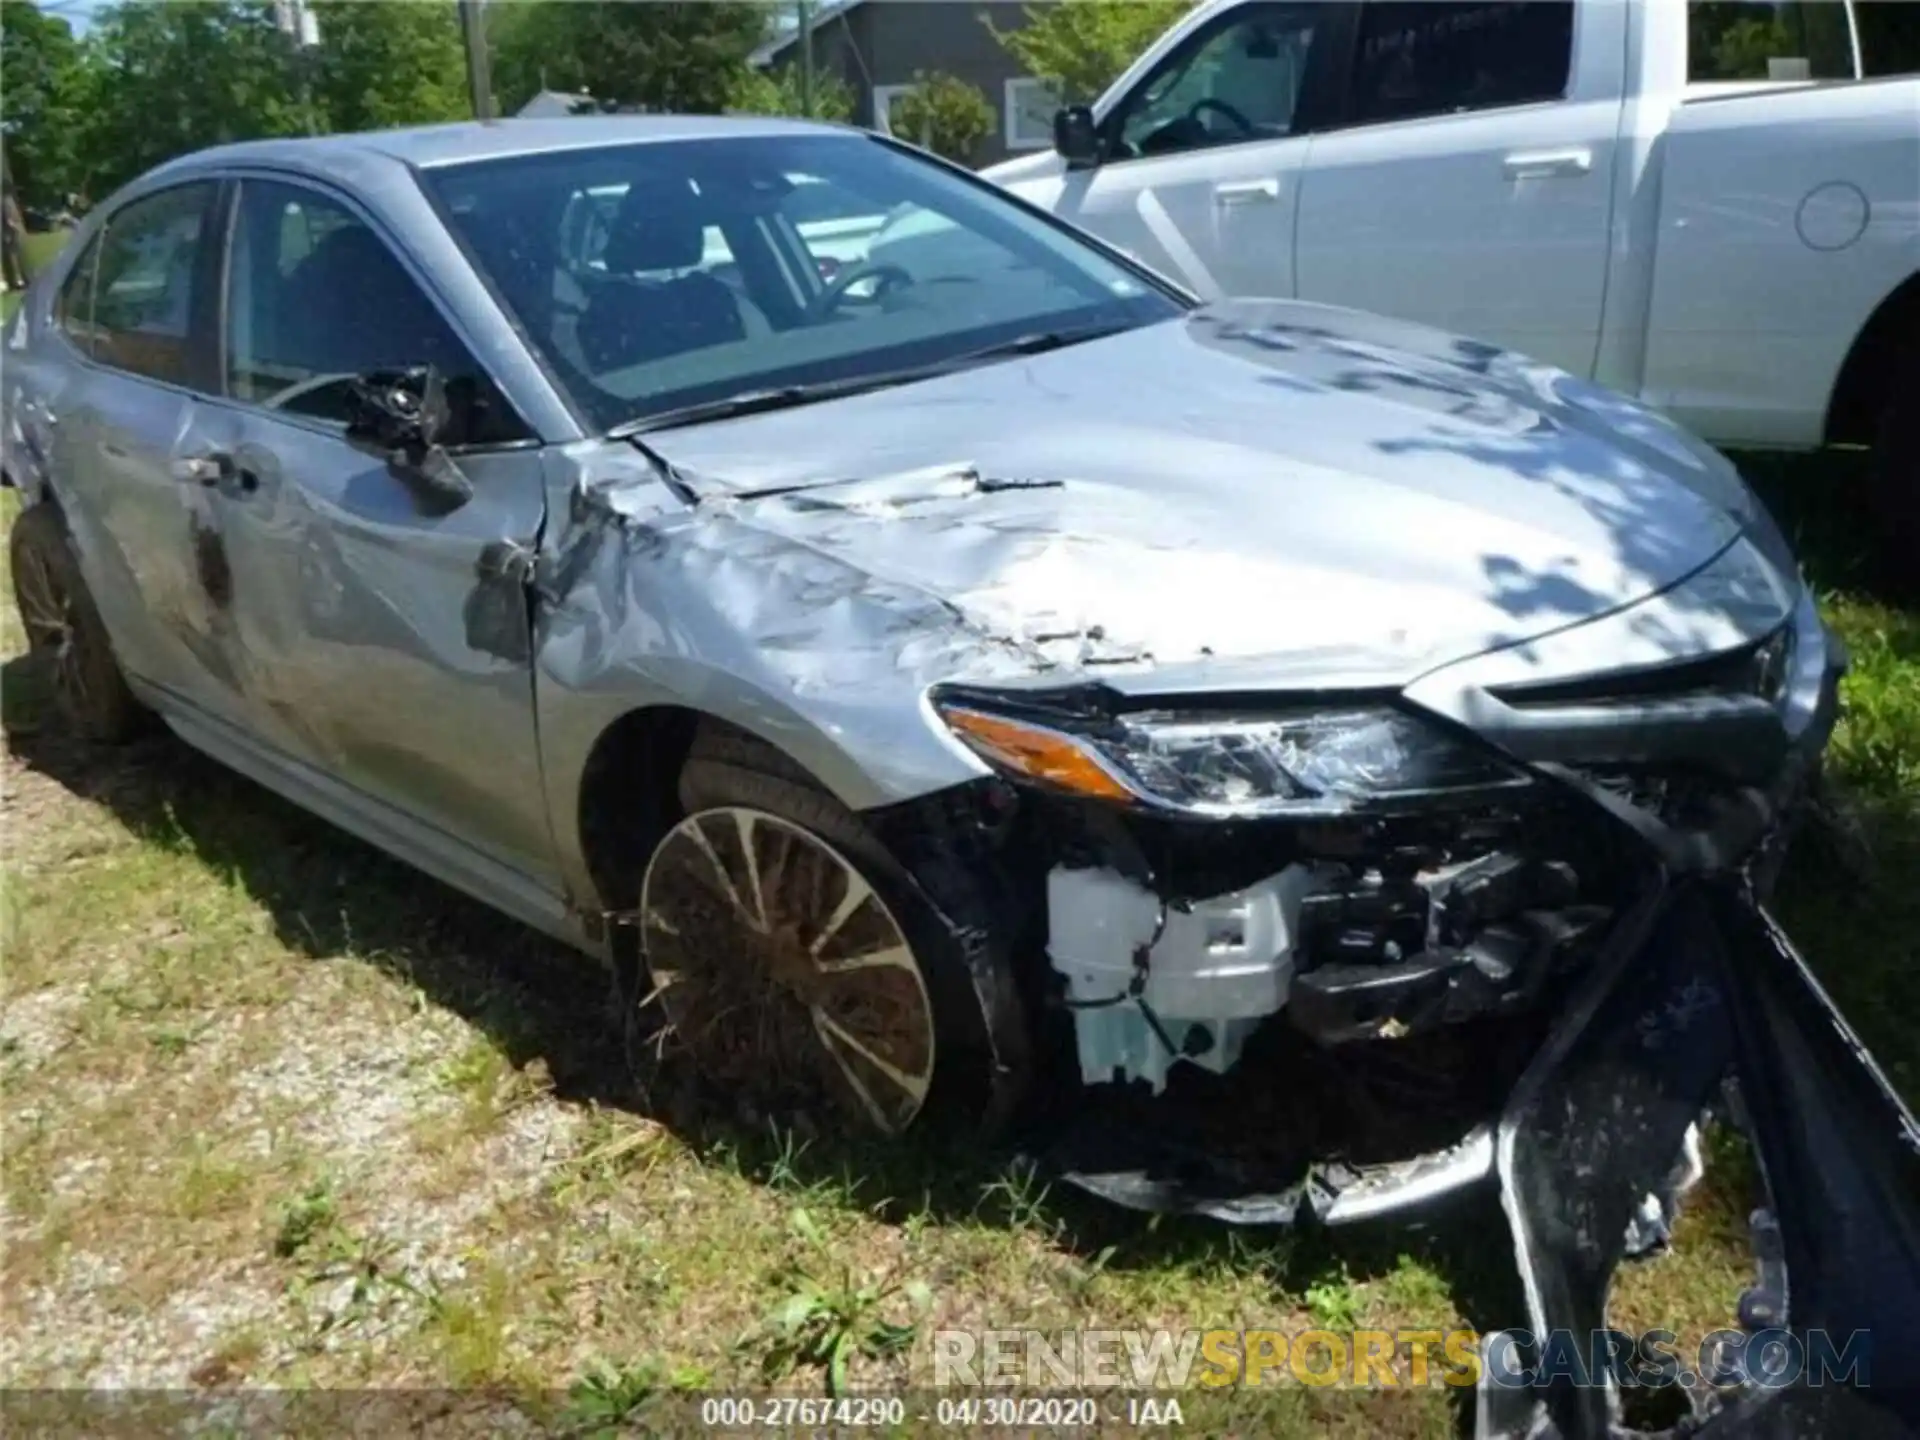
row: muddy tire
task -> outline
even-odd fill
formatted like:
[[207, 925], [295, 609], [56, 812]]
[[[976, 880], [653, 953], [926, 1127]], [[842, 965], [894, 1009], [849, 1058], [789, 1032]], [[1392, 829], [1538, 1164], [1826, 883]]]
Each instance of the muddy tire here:
[[10, 538], [10, 564], [16, 604], [33, 652], [49, 663], [56, 703], [73, 730], [98, 743], [122, 743], [147, 729], [152, 716], [131, 694], [114, 655], [110, 639], [83, 577], [62, 515], [51, 503], [43, 502], [23, 510], [15, 519]]
[[664, 1029], [658, 1053], [696, 1073], [702, 1086], [746, 1113], [819, 1124], [839, 1120], [881, 1137], [930, 1131], [989, 1133], [1010, 1113], [1025, 1077], [1025, 1028], [1000, 953], [983, 945], [986, 916], [945, 917], [855, 815], [777, 751], [736, 733], [716, 729], [697, 736], [678, 783], [685, 816], [656, 847], [643, 878], [640, 909], [643, 980]]
[[1891, 592], [1903, 598], [1920, 598], [1920, 407], [1912, 398], [1920, 394], [1920, 349], [1914, 349], [1896, 369], [1896, 379], [1876, 429], [1870, 474], [1871, 496], [1880, 523], [1877, 550], [1884, 583]]

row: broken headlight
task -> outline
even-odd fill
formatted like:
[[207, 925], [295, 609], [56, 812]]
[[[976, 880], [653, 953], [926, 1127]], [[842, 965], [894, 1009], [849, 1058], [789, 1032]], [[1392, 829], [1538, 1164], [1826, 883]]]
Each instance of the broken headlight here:
[[1216, 716], [1174, 712], [1128, 713], [1100, 726], [1066, 729], [958, 705], [942, 705], [939, 711], [950, 728], [980, 756], [1004, 770], [1091, 798], [1147, 803], [1196, 814], [1234, 818], [1339, 812], [1370, 801], [1525, 783], [1525, 776], [1493, 755], [1394, 709], [1377, 707], [1276, 716]]

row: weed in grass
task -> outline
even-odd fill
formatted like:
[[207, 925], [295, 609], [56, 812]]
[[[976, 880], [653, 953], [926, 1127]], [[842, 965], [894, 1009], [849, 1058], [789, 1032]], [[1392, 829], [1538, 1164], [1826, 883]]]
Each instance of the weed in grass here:
[[[791, 1230], [816, 1254], [784, 1268], [777, 1281], [784, 1293], [755, 1330], [741, 1340], [741, 1350], [759, 1350], [761, 1375], [771, 1384], [805, 1366], [822, 1370], [829, 1395], [845, 1393], [848, 1365], [857, 1357], [877, 1359], [904, 1353], [931, 1307], [931, 1290], [922, 1280], [899, 1278], [894, 1270], [875, 1281], [857, 1282], [850, 1263], [839, 1264], [835, 1281], [822, 1280], [817, 1273], [830, 1249], [825, 1235], [805, 1209], [796, 1209], [790, 1218]], [[904, 1305], [909, 1315], [905, 1321], [891, 1319], [886, 1312]]]
[[476, 1388], [514, 1380], [509, 1342], [519, 1301], [510, 1276], [498, 1265], [486, 1265], [477, 1281], [471, 1280], [456, 1291], [435, 1287], [427, 1292], [427, 1319], [422, 1332], [437, 1350], [447, 1382], [455, 1388]]
[[631, 1432], [648, 1401], [665, 1392], [703, 1389], [712, 1379], [708, 1372], [697, 1366], [670, 1367], [656, 1359], [621, 1365], [603, 1359], [597, 1362], [569, 1387], [567, 1404], [559, 1420], [564, 1433], [596, 1439]]
[[1304, 1304], [1317, 1327], [1334, 1331], [1349, 1331], [1357, 1326], [1362, 1312], [1362, 1297], [1342, 1265], [1337, 1273], [1307, 1286], [1303, 1293]]
[[278, 1258], [289, 1259], [297, 1257], [318, 1239], [330, 1232], [338, 1224], [338, 1206], [327, 1181], [315, 1181], [304, 1193], [280, 1207], [272, 1246], [273, 1252]]
[[1000, 1176], [982, 1187], [981, 1202], [985, 1209], [1014, 1233], [1033, 1232], [1055, 1237], [1061, 1230], [1061, 1222], [1048, 1211], [1047, 1204], [1051, 1191], [1050, 1183], [1042, 1179], [1038, 1170], [1030, 1161], [1017, 1158], [1007, 1166]]
[[1096, 1284], [1118, 1251], [1118, 1245], [1110, 1244], [1103, 1247], [1085, 1262], [1069, 1258], [1056, 1267], [1054, 1274], [1059, 1288], [1065, 1296], [1076, 1303], [1085, 1304], [1091, 1300]]

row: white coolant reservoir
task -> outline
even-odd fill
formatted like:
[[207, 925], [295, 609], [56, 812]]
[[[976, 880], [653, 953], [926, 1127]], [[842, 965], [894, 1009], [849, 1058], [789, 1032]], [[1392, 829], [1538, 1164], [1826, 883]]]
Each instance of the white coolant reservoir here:
[[[1166, 907], [1163, 924], [1161, 897], [1110, 869], [1054, 869], [1048, 876], [1049, 954], [1052, 966], [1065, 977], [1074, 1012], [1083, 1080], [1090, 1084], [1121, 1078], [1147, 1079], [1158, 1092], [1173, 1061], [1181, 1058], [1222, 1073], [1236, 1063], [1247, 1035], [1286, 1003], [1302, 900], [1315, 882], [1311, 867], [1296, 864], [1240, 892]], [[1148, 946], [1145, 984], [1138, 998], [1130, 996], [1136, 977], [1135, 953]]]

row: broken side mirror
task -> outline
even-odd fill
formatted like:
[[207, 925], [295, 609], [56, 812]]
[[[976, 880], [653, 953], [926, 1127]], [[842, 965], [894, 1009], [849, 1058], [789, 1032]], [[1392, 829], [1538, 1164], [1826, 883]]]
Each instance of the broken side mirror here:
[[444, 378], [434, 366], [424, 365], [405, 369], [372, 372], [354, 379], [347, 388], [348, 442], [386, 460], [393, 474], [407, 485], [421, 505], [434, 514], [444, 514], [458, 508], [472, 498], [472, 485], [440, 443], [449, 430], [451, 415]]
[[1091, 168], [1099, 163], [1100, 153], [1098, 130], [1091, 108], [1083, 105], [1062, 107], [1056, 112], [1053, 123], [1055, 148], [1064, 159], [1069, 169]]

